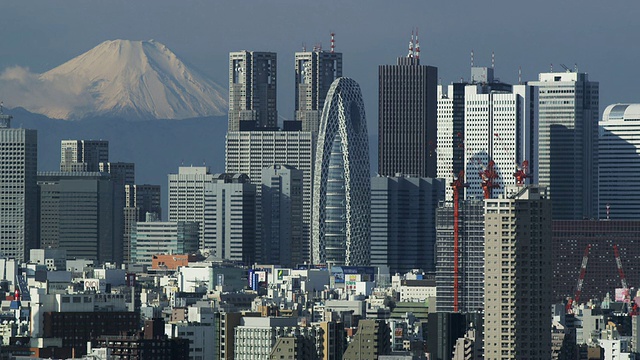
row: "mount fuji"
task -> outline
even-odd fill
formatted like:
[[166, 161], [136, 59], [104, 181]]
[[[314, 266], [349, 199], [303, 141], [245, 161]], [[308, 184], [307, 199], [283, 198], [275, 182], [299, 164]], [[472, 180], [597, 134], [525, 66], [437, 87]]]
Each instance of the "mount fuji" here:
[[25, 68], [13, 68], [5, 70], [0, 76], [0, 83], [4, 89], [1, 95], [8, 105], [23, 107], [28, 111], [56, 119], [77, 120], [92, 118], [118, 118], [130, 120], [183, 119], [200, 117], [219, 116], [226, 114], [228, 107], [226, 90], [205, 76], [184, 64], [175, 54], [164, 45], [154, 40], [144, 41], [113, 40], [103, 42], [94, 48], [43, 74], [30, 74]]

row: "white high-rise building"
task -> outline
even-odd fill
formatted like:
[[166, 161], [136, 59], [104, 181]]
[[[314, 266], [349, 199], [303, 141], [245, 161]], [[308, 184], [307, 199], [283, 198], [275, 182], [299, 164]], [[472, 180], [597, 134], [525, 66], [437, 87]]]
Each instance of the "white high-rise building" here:
[[[227, 133], [226, 140], [226, 152], [225, 171], [229, 173], [242, 173], [248, 175], [252, 184], [259, 186], [262, 181], [262, 170], [276, 164], [292, 166], [303, 172], [303, 233], [301, 249], [303, 261], [310, 261], [310, 233], [313, 156], [312, 155], [312, 132], [292, 131], [237, 131]], [[258, 218], [256, 224], [261, 230], [261, 210], [260, 187], [257, 188], [257, 214]]]
[[177, 174], [168, 174], [169, 190], [169, 209], [168, 220], [172, 222], [187, 221], [192, 221], [200, 223], [200, 249], [207, 250], [206, 244], [210, 244], [214, 241], [208, 237], [211, 235], [205, 231], [205, 190], [206, 184], [210, 184], [214, 182], [214, 175], [210, 173], [208, 167], [186, 167], [180, 166]]
[[105, 140], [61, 140], [61, 156], [60, 171], [65, 172], [93, 172], [102, 171], [99, 167], [100, 162], [109, 162], [109, 142]]
[[12, 258], [20, 262], [27, 260], [30, 249], [37, 246], [38, 197], [37, 178], [37, 130], [15, 129], [10, 128], [11, 116], [2, 114], [0, 106], [0, 196], [2, 200], [0, 204], [0, 253], [8, 258]]
[[479, 173], [492, 159], [495, 163], [495, 168], [499, 176], [497, 182], [501, 187], [493, 190], [494, 195], [500, 195], [506, 185], [515, 185], [516, 180], [513, 175], [517, 168], [524, 160], [535, 163], [537, 151], [535, 136], [535, 90], [525, 85], [513, 85], [510, 90], [500, 90], [488, 89], [482, 84], [473, 84], [465, 86], [464, 158], [466, 181], [469, 185], [465, 190], [465, 199], [482, 198], [483, 194]]
[[539, 173], [539, 185], [548, 187], [549, 195], [553, 202], [553, 219], [558, 220], [593, 218], [597, 217], [598, 165], [597, 150], [598, 144], [599, 96], [599, 82], [589, 81], [587, 74], [568, 71], [557, 73], [539, 73], [539, 80], [527, 83], [539, 88], [539, 161], [532, 171]]
[[628, 220], [640, 218], [640, 195], [637, 191], [640, 187], [640, 104], [614, 104], [607, 107], [604, 111], [600, 126], [598, 153], [599, 170], [597, 175], [599, 187], [598, 191], [599, 197], [598, 213], [600, 219], [623, 219]]

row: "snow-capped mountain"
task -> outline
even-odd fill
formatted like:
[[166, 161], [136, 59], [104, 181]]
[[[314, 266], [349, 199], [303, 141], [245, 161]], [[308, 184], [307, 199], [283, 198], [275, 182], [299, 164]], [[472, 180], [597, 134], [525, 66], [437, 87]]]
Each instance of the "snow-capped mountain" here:
[[[224, 115], [227, 111], [227, 91], [203, 75], [185, 65], [175, 54], [164, 45], [154, 40], [146, 41], [113, 40], [104, 42], [87, 52], [51, 70], [37, 76], [37, 81], [27, 82], [22, 75], [12, 75], [11, 70], [2, 74], [3, 85], [22, 82], [18, 88], [27, 89], [21, 97], [16, 97], [10, 105], [21, 106], [30, 111], [59, 119], [79, 120], [84, 118], [102, 116], [135, 119], [181, 119], [199, 117]], [[26, 84], [39, 87], [31, 90]], [[7, 97], [16, 96], [15, 91]]]

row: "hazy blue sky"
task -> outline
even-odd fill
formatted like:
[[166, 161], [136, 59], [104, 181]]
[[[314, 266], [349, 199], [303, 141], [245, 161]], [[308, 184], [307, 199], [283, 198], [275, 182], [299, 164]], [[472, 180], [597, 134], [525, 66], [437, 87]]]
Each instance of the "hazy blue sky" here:
[[405, 55], [412, 27], [419, 26], [423, 63], [437, 66], [443, 84], [469, 77], [470, 50], [475, 49], [475, 64], [490, 66], [492, 50], [496, 55], [496, 75], [506, 82], [517, 82], [518, 66], [522, 66], [523, 80], [535, 80], [539, 72], [548, 71], [551, 62], [557, 72], [561, 62], [572, 68], [575, 63], [594, 80], [599, 81], [601, 90], [600, 111], [613, 102], [640, 101], [637, 83], [640, 76], [640, 48], [638, 44], [640, 5], [639, 1], [502, 1], [388, 1], [379, 0], [357, 1], [333, 1], [271, 0], [256, 1], [177, 0], [113, 0], [105, 1], [83, 0], [40, 0], [36, 1], [3, 1], [0, 7], [0, 70], [13, 65], [25, 66], [36, 72], [46, 71], [108, 39], [157, 40], [165, 44], [184, 60], [226, 87], [227, 83], [228, 52], [242, 49], [278, 52], [279, 107], [281, 117], [291, 118], [293, 113], [293, 53], [300, 50], [303, 42], [309, 47], [319, 41], [328, 49], [330, 31], [336, 32], [336, 49], [344, 53], [344, 74], [357, 80], [363, 89], [371, 133], [377, 132], [377, 65], [394, 63], [396, 57]]

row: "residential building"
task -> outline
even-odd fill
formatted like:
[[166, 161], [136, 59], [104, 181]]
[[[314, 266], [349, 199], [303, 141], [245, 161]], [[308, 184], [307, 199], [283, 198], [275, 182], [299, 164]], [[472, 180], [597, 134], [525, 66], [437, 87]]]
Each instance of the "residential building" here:
[[109, 154], [109, 143], [105, 140], [61, 140], [61, 155], [60, 172], [95, 172], [100, 171], [99, 166], [100, 162], [108, 162]]
[[[257, 186], [256, 215], [257, 237], [261, 238], [262, 225], [261, 220], [262, 213], [261, 206], [262, 172], [264, 168], [278, 164], [291, 166], [303, 172], [303, 189], [302, 230], [303, 234], [301, 248], [303, 261], [310, 262], [310, 230], [312, 199], [313, 160], [312, 137], [311, 132], [271, 130], [267, 131], [252, 131], [228, 132], [226, 138], [226, 148], [225, 171], [231, 173], [240, 173], [248, 175], [252, 184]], [[257, 253], [262, 254], [261, 248]]]
[[262, 170], [261, 196], [262, 216], [261, 248], [263, 252], [261, 262], [269, 264], [278, 264], [284, 267], [293, 267], [297, 264], [303, 263], [303, 234], [302, 230], [303, 224], [303, 171], [287, 165], [273, 165]]
[[295, 99], [295, 120], [302, 122], [302, 131], [311, 132], [314, 136], [317, 135], [325, 99], [330, 87], [334, 80], [342, 76], [342, 53], [334, 52], [333, 48], [329, 51], [324, 51], [318, 47], [314, 47], [312, 51], [295, 52], [295, 68], [296, 76]]
[[408, 57], [399, 57], [396, 65], [380, 65], [379, 70], [378, 143], [379, 151], [378, 174], [384, 176], [394, 176], [399, 173], [420, 177], [436, 178], [437, 107], [437, 81], [438, 75], [436, 67], [420, 64], [419, 52], [413, 51], [413, 38]]
[[553, 201], [553, 220], [580, 220], [586, 218], [597, 218], [598, 186], [598, 129], [599, 107], [599, 82], [589, 81], [588, 74], [568, 70], [563, 72], [540, 73], [537, 81], [527, 83], [538, 88], [539, 94], [539, 132], [539, 162], [533, 171], [537, 171], [540, 185], [548, 187], [550, 197]]
[[484, 338], [485, 359], [549, 359], [551, 352], [551, 317], [549, 311], [552, 303], [551, 294], [551, 284], [553, 276], [551, 264], [551, 202], [547, 197], [546, 188], [530, 185], [523, 187], [512, 187], [505, 189], [505, 193], [498, 198], [485, 200], [485, 245]]
[[314, 175], [312, 237], [313, 263], [329, 263], [333, 265], [368, 265], [370, 258], [370, 193], [369, 160], [367, 126], [362, 98], [359, 86], [354, 80], [347, 78], [338, 78], [332, 85], [327, 96], [321, 120], [317, 144]]
[[3, 115], [0, 106], [0, 177], [2, 181], [0, 188], [0, 196], [2, 200], [0, 204], [0, 251], [5, 257], [14, 259], [21, 262], [27, 260], [30, 249], [38, 247], [38, 233], [37, 229], [38, 217], [38, 190], [36, 181], [37, 171], [37, 130], [10, 128], [11, 115]]
[[199, 223], [195, 222], [166, 222], [158, 221], [152, 216], [147, 216], [146, 222], [137, 222], [132, 229], [131, 238], [131, 262], [151, 266], [152, 262], [153, 256], [159, 254], [187, 254], [194, 253], [198, 250], [199, 240]]
[[40, 194], [40, 243], [43, 248], [48, 247], [66, 249], [68, 258], [79, 258], [95, 260], [99, 262], [111, 262], [122, 263], [122, 247], [123, 211], [124, 205], [120, 196], [120, 186], [112, 182], [109, 174], [96, 172], [39, 172], [37, 182]]
[[640, 137], [640, 104], [614, 104], [605, 108], [602, 119], [599, 124], [598, 155], [598, 215], [599, 219], [634, 220], [640, 218], [640, 195], [635, 191], [640, 185]]
[[390, 273], [405, 273], [415, 269], [422, 269], [429, 272], [434, 272], [436, 262], [434, 250], [436, 242], [435, 211], [439, 203], [444, 197], [444, 184], [442, 180], [438, 179], [404, 176], [388, 177], [378, 176], [371, 178], [371, 265], [378, 266], [388, 266]]
[[276, 127], [278, 119], [277, 110], [277, 54], [272, 52], [243, 51], [231, 52], [229, 56], [229, 96], [228, 131], [242, 131], [246, 120], [249, 128]]
[[385, 320], [360, 320], [355, 334], [344, 353], [343, 360], [352, 360], [367, 359], [376, 360], [381, 355], [387, 355], [391, 353], [391, 339], [390, 341], [391, 331]]

